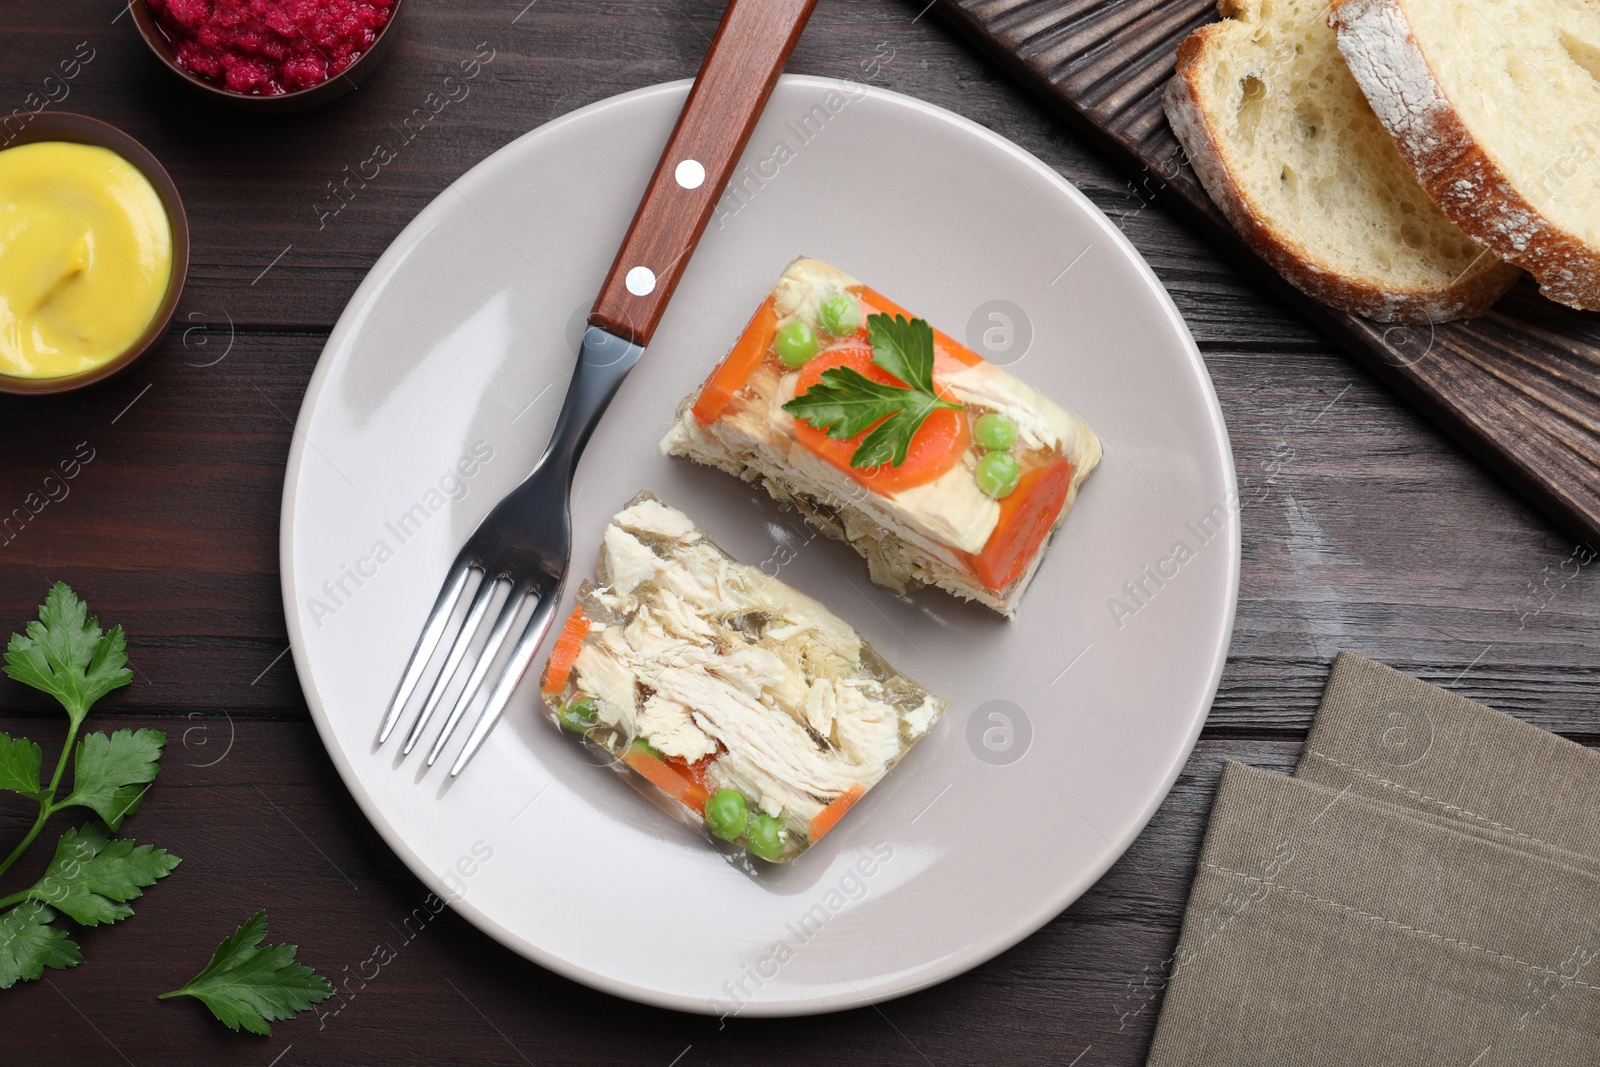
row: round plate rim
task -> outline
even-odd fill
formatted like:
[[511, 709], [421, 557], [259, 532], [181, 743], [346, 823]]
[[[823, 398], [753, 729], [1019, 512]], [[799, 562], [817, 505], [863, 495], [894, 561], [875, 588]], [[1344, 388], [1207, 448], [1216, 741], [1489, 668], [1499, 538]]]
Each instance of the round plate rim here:
[[[752, 1017], [791, 1017], [847, 1010], [898, 998], [949, 980], [1005, 952], [1038, 931], [1092, 888], [1142, 833], [1168, 795], [1196, 745], [1219, 687], [1235, 623], [1242, 558], [1241, 526], [1236, 520], [1228, 537], [1225, 615], [1204, 691], [1210, 694], [1192, 714], [1183, 743], [1143, 810], [1103, 856], [1003, 934], [945, 958], [873, 996], [833, 994], [780, 1001], [753, 1001], [741, 1006], [740, 1015]], [[413, 874], [468, 921], [501, 944], [554, 973], [600, 991], [642, 1004], [700, 1015], [716, 1014], [703, 999], [637, 985], [593, 972], [514, 933], [466, 898], [453, 899], [448, 886], [411, 848], [403, 831], [382, 814], [336, 737], [329, 715], [311, 685], [301, 686], [323, 746], [364, 816]], [[1148, 263], [1123, 233], [1082, 192], [1045, 163], [1001, 135], [957, 113], [905, 94], [868, 84], [820, 76], [785, 74], [780, 81], [823, 89], [844, 87], [904, 106], [960, 128], [1029, 166], [1082, 208], [1143, 277], [1174, 330], [1203, 387], [1210, 426], [1223, 463], [1224, 486], [1229, 504], [1237, 500], [1237, 475], [1226, 425], [1209, 371], [1180, 312]], [[294, 593], [294, 525], [297, 513], [295, 491], [308, 446], [300, 427], [311, 417], [331, 373], [331, 362], [320, 355], [300, 408], [286, 468], [279, 532], [280, 582], [292, 657], [299, 679], [310, 676]], [[324, 346], [323, 356], [343, 344], [355, 318], [351, 310], [370, 300], [391, 263], [425, 233], [445, 198], [443, 189], [391, 242], [356, 288]], [[452, 182], [452, 187], [516, 146], [645, 98], [686, 89], [693, 80], [681, 79], [636, 89], [594, 102], [552, 120], [506, 143]]]

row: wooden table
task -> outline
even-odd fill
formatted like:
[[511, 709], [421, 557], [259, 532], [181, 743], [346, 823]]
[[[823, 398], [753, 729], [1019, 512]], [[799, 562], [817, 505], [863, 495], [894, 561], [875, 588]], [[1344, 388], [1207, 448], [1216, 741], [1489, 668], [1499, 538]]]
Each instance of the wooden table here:
[[[277, 526], [283, 470], [300, 399], [328, 332], [372, 261], [423, 206], [472, 164], [525, 131], [593, 100], [693, 73], [721, 13], [718, 0], [410, 0], [403, 40], [359, 92], [317, 113], [263, 121], [216, 109], [176, 81], [145, 52], [118, 0], [7, 4], [0, 18], [0, 117], [37, 91], [129, 130], [164, 160], [185, 194], [194, 232], [193, 268], [177, 321], [155, 356], [122, 381], [51, 401], [0, 398], [0, 517], [22, 507], [62, 460], [93, 452], [74, 480], [0, 544], [0, 633], [21, 627], [54, 579], [65, 579], [130, 636], [136, 683], [103, 702], [98, 726], [157, 725], [171, 738], [160, 781], [126, 831], [184, 857], [183, 867], [137, 902], [134, 920], [80, 933], [88, 963], [0, 994], [0, 1060], [33, 1064], [627, 1063], [1140, 1064], [1147, 1049], [1219, 765], [1227, 759], [1291, 769], [1336, 650], [1362, 652], [1592, 746], [1600, 743], [1600, 583], [1591, 559], [1258, 286], [1213, 253], [913, 0], [823, 0], [790, 70], [872, 81], [980, 120], [1056, 167], [1119, 223], [1169, 288], [1203, 349], [1228, 421], [1243, 492], [1244, 564], [1236, 636], [1212, 715], [1196, 754], [1149, 829], [1097, 887], [1031, 939], [971, 973], [906, 999], [815, 1020], [727, 1022], [643, 1008], [582, 988], [524, 961], [448, 912], [409, 941], [398, 930], [426, 893], [362, 818], [318, 742], [289, 659], [278, 583]], [[270, 1040], [228, 1033], [194, 1004], [153, 999], [196, 971], [223, 935], [261, 906], [271, 909], [272, 933], [349, 993], [340, 1013], [277, 1024]], [[59, 743], [63, 719], [37, 693], [0, 682], [0, 728]], [[494, 54], [466, 95], [431, 115], [446, 72], [483, 45]], [[347, 178], [411, 116], [414, 139], [375, 179]], [[0, 842], [25, 829], [27, 806], [0, 801]], [[381, 942], [397, 956], [364, 986], [356, 974]], [[94, 57], [68, 82], [57, 69], [85, 41]]]

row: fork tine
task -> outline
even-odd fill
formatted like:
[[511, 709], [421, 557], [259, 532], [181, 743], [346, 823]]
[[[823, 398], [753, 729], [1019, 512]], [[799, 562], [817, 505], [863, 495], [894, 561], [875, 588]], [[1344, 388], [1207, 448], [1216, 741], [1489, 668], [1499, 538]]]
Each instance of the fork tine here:
[[533, 615], [523, 632], [461, 751], [450, 769], [450, 777], [457, 777], [475, 755], [504, 710], [513, 691], [530, 664], [550, 626], [559, 603], [561, 590], [559, 585], [542, 595]]
[[402, 750], [402, 755], [408, 755], [416, 745], [427, 724], [443, 699], [446, 690], [464, 658], [487, 612], [499, 584], [499, 579], [486, 574], [477, 591], [463, 626], [456, 636], [441, 671], [430, 690], [424, 704], [407, 737]]
[[466, 684], [455, 703], [427, 758], [427, 765], [431, 767], [436, 761], [480, 687], [505, 641], [527, 598], [527, 591], [513, 587], [484, 647], [479, 654]]
[[463, 593], [471, 568], [464, 563], [457, 565], [439, 595], [415, 647], [405, 672], [383, 720], [378, 739], [380, 745], [387, 741], [423, 674]]

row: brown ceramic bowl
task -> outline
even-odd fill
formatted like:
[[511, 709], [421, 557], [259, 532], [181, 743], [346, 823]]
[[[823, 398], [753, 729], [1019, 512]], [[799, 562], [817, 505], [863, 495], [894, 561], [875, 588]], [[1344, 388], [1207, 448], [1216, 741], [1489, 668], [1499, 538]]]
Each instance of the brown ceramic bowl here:
[[393, 30], [401, 15], [404, 0], [393, 0], [389, 18], [380, 31], [371, 48], [341, 73], [317, 85], [293, 92], [271, 96], [234, 92], [201, 77], [178, 63], [171, 42], [145, 0], [133, 0], [130, 10], [141, 37], [163, 64], [186, 82], [221, 102], [263, 114], [282, 114], [302, 111], [323, 105], [350, 92], [377, 67], [397, 36]]
[[110, 362], [81, 374], [52, 378], [26, 378], [0, 374], [0, 393], [21, 394], [61, 393], [82, 388], [116, 376], [135, 364], [162, 338], [174, 314], [187, 277], [190, 248], [188, 221], [177, 187], [164, 167], [144, 146], [124, 132], [101, 121], [78, 114], [46, 111], [35, 114], [23, 131], [4, 143], [2, 150], [30, 143], [59, 141], [87, 144], [111, 149], [135, 166], [155, 188], [169, 221], [172, 241], [172, 263], [166, 295], [143, 333], [129, 348]]

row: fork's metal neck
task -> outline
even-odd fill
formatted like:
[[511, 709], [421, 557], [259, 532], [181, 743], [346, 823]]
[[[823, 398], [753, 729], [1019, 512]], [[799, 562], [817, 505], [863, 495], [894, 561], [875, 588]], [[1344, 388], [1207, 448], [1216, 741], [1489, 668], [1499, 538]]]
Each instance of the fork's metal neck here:
[[540, 467], [557, 462], [570, 474], [606, 408], [627, 375], [646, 350], [599, 327], [589, 326], [585, 333], [579, 356], [561, 412]]

